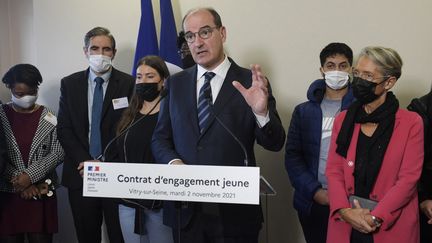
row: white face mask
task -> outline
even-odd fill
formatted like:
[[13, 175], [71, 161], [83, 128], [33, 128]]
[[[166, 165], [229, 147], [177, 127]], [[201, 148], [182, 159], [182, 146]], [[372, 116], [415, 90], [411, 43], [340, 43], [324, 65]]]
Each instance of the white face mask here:
[[38, 97], [37, 95], [33, 96], [31, 95], [27, 95], [19, 98], [15, 97], [12, 93], [12, 103], [19, 107], [24, 108], [22, 109], [27, 109], [33, 106], [35, 103]]
[[346, 87], [347, 84], [349, 80], [349, 75], [347, 72], [341, 71], [329, 71], [324, 73], [325, 77], [325, 81], [327, 86], [334, 90], [338, 90], [343, 88]]
[[89, 63], [90, 67], [94, 72], [101, 73], [105, 72], [110, 68], [112, 64], [112, 60], [111, 57], [106, 56], [102, 55], [89, 55]]

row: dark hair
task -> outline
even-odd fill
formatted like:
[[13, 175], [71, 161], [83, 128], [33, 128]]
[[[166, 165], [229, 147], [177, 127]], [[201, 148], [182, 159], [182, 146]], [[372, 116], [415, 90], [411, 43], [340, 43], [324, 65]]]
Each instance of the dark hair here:
[[138, 67], [142, 65], [146, 65], [151, 67], [155, 69], [161, 77], [163, 79], [165, 79], [169, 77], [169, 71], [166, 65], [164, 60], [160, 57], [155, 55], [147, 55], [139, 60], [137, 63], [136, 67]]
[[204, 8], [198, 8], [190, 10], [188, 12], [184, 17], [182, 21], [182, 27], [184, 31], [184, 23], [186, 18], [191, 15], [197, 12], [202, 11], [208, 11], [213, 17], [214, 23], [217, 28], [218, 28], [222, 27], [222, 23], [221, 18], [217, 11], [215, 9], [208, 7]]
[[[117, 129], [117, 134], [119, 134], [125, 129], [133, 122], [136, 115], [142, 107], [144, 100], [142, 99], [134, 92], [132, 96], [130, 104], [128, 108], [124, 111], [122, 116], [118, 124]], [[169, 71], [164, 61], [161, 57], [152, 55], [148, 55], [140, 59], [137, 64], [137, 68], [142, 65], [146, 65], [151, 67], [156, 70], [160, 77], [162, 81], [169, 77]]]
[[12, 88], [14, 87], [16, 83], [23, 83], [30, 87], [31, 88], [38, 88], [38, 87], [42, 82], [42, 78], [41, 74], [38, 69], [34, 66], [30, 64], [17, 64], [9, 69], [4, 76], [3, 75], [2, 81], [8, 88]]
[[331, 57], [337, 54], [344, 55], [348, 60], [350, 65], [352, 66], [353, 62], [353, 52], [351, 48], [347, 45], [344, 43], [338, 43], [334, 42], [336, 43], [331, 43], [324, 47], [320, 53], [320, 59], [321, 67], [323, 67], [328, 57]]
[[106, 36], [110, 38], [112, 46], [112, 48], [114, 51], [116, 47], [116, 43], [114, 38], [110, 31], [106, 28], [102, 27], [96, 27], [87, 32], [84, 38], [84, 45], [85, 49], [89, 49], [87, 48], [89, 47], [91, 38], [95, 37], [96, 36]]
[[179, 32], [177, 39], [177, 48], [180, 50], [181, 49], [183, 44], [187, 42], [186, 41], [184, 37], [184, 32], [183, 30]]

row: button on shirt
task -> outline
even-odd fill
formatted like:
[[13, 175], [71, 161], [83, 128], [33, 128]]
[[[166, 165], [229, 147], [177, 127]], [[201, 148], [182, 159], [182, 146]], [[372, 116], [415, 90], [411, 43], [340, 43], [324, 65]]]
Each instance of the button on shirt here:
[[[96, 82], [93, 80], [98, 76], [90, 69], [89, 68], [88, 89], [88, 116], [89, 124], [88, 131], [89, 129], [88, 138], [90, 142], [91, 127], [92, 117], [92, 108], [94, 91], [96, 87]], [[110, 76], [111, 76], [111, 70], [100, 76], [100, 77], [104, 79], [104, 83], [102, 84], [103, 92], [103, 97], [105, 97], [105, 95], [107, 88]]]

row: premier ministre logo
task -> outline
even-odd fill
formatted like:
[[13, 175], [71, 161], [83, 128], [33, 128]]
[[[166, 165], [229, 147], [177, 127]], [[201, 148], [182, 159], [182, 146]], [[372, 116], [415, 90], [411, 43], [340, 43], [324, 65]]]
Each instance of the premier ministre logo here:
[[87, 181], [90, 182], [108, 182], [108, 178], [106, 177], [106, 173], [102, 172], [102, 166], [96, 166], [90, 165], [92, 166], [87, 166]]

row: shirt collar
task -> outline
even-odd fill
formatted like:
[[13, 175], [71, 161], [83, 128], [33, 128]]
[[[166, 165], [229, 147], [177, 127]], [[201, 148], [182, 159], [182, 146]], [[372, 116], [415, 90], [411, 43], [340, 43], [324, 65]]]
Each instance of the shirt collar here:
[[225, 57], [222, 63], [212, 70], [208, 70], [203, 67], [199, 65], [197, 65], [197, 79], [199, 80], [206, 72], [210, 71], [215, 73], [216, 75], [217, 76], [225, 78], [226, 75], [230, 67], [231, 63], [228, 58], [226, 54]]
[[[112, 72], [112, 68], [110, 68], [110, 70], [100, 76], [102, 79], [103, 77], [104, 82], [107, 82], [108, 81], [110, 77]], [[89, 80], [94, 81], [95, 78], [98, 77], [90, 67], [89, 69]]]

